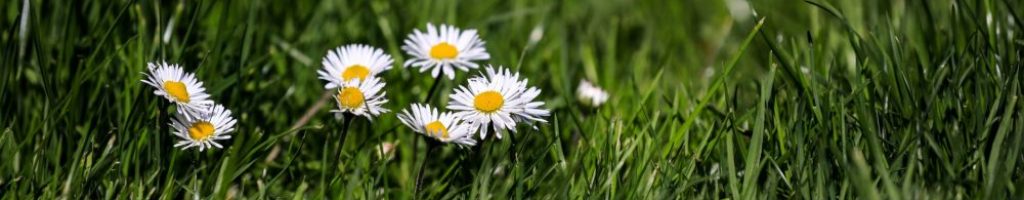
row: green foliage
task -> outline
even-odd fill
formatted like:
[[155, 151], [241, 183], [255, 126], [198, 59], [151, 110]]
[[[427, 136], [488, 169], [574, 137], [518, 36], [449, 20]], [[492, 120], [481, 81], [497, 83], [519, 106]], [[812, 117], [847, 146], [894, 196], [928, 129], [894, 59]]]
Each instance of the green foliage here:
[[[639, 0], [319, 1], [135, 1], [15, 0], [0, 2], [0, 195], [4, 199], [195, 198], [326, 199], [490, 198], [591, 199], [945, 199], [1018, 199], [1024, 195], [1024, 110], [1021, 95], [1024, 2], [1009, 0], [814, 1], [768, 0], [676, 1]], [[400, 124], [393, 113], [427, 96], [433, 77], [401, 66], [406, 56], [400, 48], [406, 35], [428, 23], [447, 23], [479, 30], [492, 59], [486, 63], [514, 68], [542, 91], [540, 98], [553, 113], [535, 129], [520, 125], [518, 133], [499, 141], [492, 137], [467, 150], [449, 144], [427, 154], [426, 139]], [[224, 149], [202, 152], [177, 150], [169, 125], [170, 105], [141, 82], [146, 63], [160, 60], [181, 64], [205, 83], [214, 100], [233, 110], [239, 126]], [[372, 121], [357, 118], [342, 141], [343, 122], [327, 111], [335, 105], [316, 106], [325, 90], [315, 72], [327, 50], [356, 42], [380, 47], [395, 57], [395, 68], [382, 74], [391, 111]], [[590, 80], [612, 93], [609, 101], [599, 109], [584, 107], [575, 100], [575, 89], [581, 78]], [[441, 84], [432, 104], [445, 106], [452, 89], [482, 70], [473, 70]], [[414, 193], [419, 164], [425, 165], [422, 191]], [[542, 29], [543, 39], [531, 44], [530, 32]], [[396, 145], [392, 152], [381, 156], [383, 142]], [[311, 107], [314, 114], [307, 124], [299, 121]]]

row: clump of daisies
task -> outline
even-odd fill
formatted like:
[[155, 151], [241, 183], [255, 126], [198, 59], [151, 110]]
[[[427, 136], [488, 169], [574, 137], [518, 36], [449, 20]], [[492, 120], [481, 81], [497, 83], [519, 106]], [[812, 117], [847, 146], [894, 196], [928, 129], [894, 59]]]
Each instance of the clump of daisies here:
[[[535, 87], [528, 87], [528, 81], [515, 72], [499, 67], [487, 67], [485, 72], [468, 80], [468, 84], [460, 87], [450, 96], [452, 100], [446, 107], [449, 111], [443, 111], [426, 104], [414, 104], [397, 115], [401, 122], [416, 132], [444, 143], [455, 143], [462, 147], [475, 145], [477, 141], [472, 137], [478, 133], [483, 140], [492, 130], [500, 140], [503, 131], [515, 132], [518, 124], [531, 124], [543, 121], [551, 112], [543, 108], [544, 103], [536, 100], [541, 91]], [[371, 46], [357, 44], [343, 46], [329, 52], [322, 61], [323, 67], [318, 72], [319, 78], [328, 82], [323, 87], [336, 91], [333, 96], [337, 107], [333, 112], [372, 119], [390, 111], [383, 106], [388, 102], [384, 90], [385, 82], [376, 75], [391, 68], [393, 59], [382, 50]], [[426, 30], [415, 30], [405, 39], [402, 48], [410, 57], [402, 66], [416, 68], [421, 72], [430, 71], [431, 76], [439, 80], [442, 75], [454, 80], [456, 70], [465, 71], [480, 68], [478, 62], [490, 59], [490, 55], [484, 47], [484, 43], [474, 29], [463, 30], [452, 26], [427, 24]]]
[[[431, 76], [436, 79], [435, 86], [442, 76], [446, 76], [450, 80], [455, 78], [455, 70], [466, 71], [480, 67], [476, 62], [490, 60], [490, 55], [486, 50], [483, 42], [475, 29], [463, 30], [453, 26], [444, 24], [437, 26], [427, 23], [426, 31], [414, 30], [404, 41], [403, 50], [412, 57], [402, 65], [409, 67], [419, 68], [420, 72], [430, 71]], [[476, 125], [464, 120], [463, 116], [448, 112], [442, 112], [432, 106], [421, 104], [413, 104], [410, 109], [405, 110], [397, 116], [402, 122], [416, 132], [444, 143], [456, 143], [463, 147], [475, 145], [476, 141], [471, 138], [476, 130]]]
[[231, 111], [209, 99], [210, 95], [206, 93], [202, 82], [196, 79], [195, 74], [188, 72], [178, 65], [161, 62], [157, 63], [148, 63], [149, 72], [143, 82], [155, 88], [154, 94], [161, 96], [176, 105], [176, 114], [170, 125], [175, 129], [173, 134], [182, 139], [174, 145], [184, 150], [197, 146], [200, 152], [214, 147], [223, 148], [217, 141], [230, 139], [230, 133], [234, 131], [235, 120], [231, 115]]
[[520, 79], [520, 75], [500, 66], [497, 67], [488, 67], [484, 73], [469, 79], [467, 84], [455, 89], [454, 93], [450, 97], [453, 101], [448, 104], [447, 108], [455, 111], [456, 115], [461, 117], [467, 121], [479, 131], [481, 139], [486, 138], [489, 130], [493, 130], [497, 138], [502, 139], [501, 130], [516, 132], [517, 123], [531, 124], [535, 122], [548, 122], [542, 118], [550, 114], [548, 110], [542, 108], [545, 102], [533, 101], [540, 93], [540, 89], [533, 87], [527, 87], [528, 79]]
[[599, 87], [586, 80], [581, 80], [581, 81], [577, 88], [576, 92], [577, 100], [584, 105], [596, 108], [600, 106], [605, 103], [609, 99], [609, 95], [606, 91]]
[[393, 61], [390, 55], [386, 54], [380, 49], [367, 45], [356, 44], [343, 46], [329, 52], [322, 61], [323, 67], [318, 73], [321, 79], [328, 81], [323, 87], [336, 90], [334, 97], [337, 108], [331, 112], [347, 114], [364, 117], [372, 121], [373, 118], [389, 111], [388, 109], [383, 108], [383, 104], [388, 102], [382, 89], [386, 84], [376, 75], [391, 68]]
[[[453, 101], [446, 108], [453, 111], [452, 119], [465, 121], [464, 125], [469, 127], [470, 132], [479, 132], [481, 140], [485, 138], [491, 129], [496, 135], [500, 140], [502, 129], [515, 132], [517, 123], [547, 122], [542, 118], [549, 115], [549, 111], [540, 107], [545, 104], [533, 100], [541, 93], [539, 89], [532, 87], [527, 88], [527, 79], [520, 80], [519, 75], [503, 68], [497, 69], [489, 67], [484, 74], [469, 79], [468, 86], [461, 86], [450, 96]], [[426, 33], [416, 30], [408, 36], [402, 49], [413, 57], [403, 64], [408, 67], [419, 67], [421, 72], [431, 70], [431, 75], [436, 78], [444, 75], [453, 80], [456, 68], [462, 71], [479, 68], [475, 61], [483, 61], [491, 59], [475, 29], [463, 30], [447, 25], [436, 26], [428, 23]], [[423, 133], [419, 125], [405, 123], [418, 132]], [[413, 111], [426, 108], [413, 105]]]
[[450, 80], [455, 78], [455, 69], [466, 71], [480, 67], [473, 61], [484, 61], [490, 59], [490, 55], [486, 51], [484, 47], [484, 43], [479, 37], [476, 30], [472, 29], [466, 30], [461, 30], [453, 26], [442, 24], [439, 28], [431, 24], [427, 24], [427, 28], [426, 33], [416, 29], [404, 42], [402, 49], [413, 57], [403, 64], [407, 67], [418, 67], [421, 73], [431, 69], [431, 75], [436, 78], [442, 75], [446, 75]]

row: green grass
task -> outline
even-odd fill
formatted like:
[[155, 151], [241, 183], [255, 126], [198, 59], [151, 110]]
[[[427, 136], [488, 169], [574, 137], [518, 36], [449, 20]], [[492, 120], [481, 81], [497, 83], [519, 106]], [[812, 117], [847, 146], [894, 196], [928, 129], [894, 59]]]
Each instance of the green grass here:
[[[757, 16], [735, 4], [744, 0], [706, 1], [609, 0], [435, 1], [137, 1], [11, 0], [0, 4], [0, 195], [4, 199], [182, 199], [186, 198], [329, 199], [489, 198], [600, 199], [1020, 199], [1024, 194], [1024, 110], [1021, 100], [1024, 3], [1012, 0], [807, 1], [755, 0], [749, 3]], [[401, 64], [408, 56], [399, 49], [407, 34], [429, 22], [478, 29], [492, 57], [487, 63], [512, 67], [543, 91], [540, 97], [553, 114], [535, 130], [521, 125], [517, 134], [502, 140], [488, 139], [467, 150], [447, 144], [426, 158], [426, 138], [402, 126], [392, 111], [372, 121], [356, 119], [341, 145], [342, 122], [329, 113], [332, 102], [317, 110], [310, 122], [291, 129], [325, 92], [315, 72], [327, 50], [346, 44], [364, 43], [383, 48]], [[213, 99], [232, 110], [239, 123], [225, 149], [202, 152], [177, 150], [168, 125], [172, 106], [141, 82], [147, 61], [180, 63], [204, 81]], [[391, 110], [398, 111], [425, 97], [433, 78], [398, 65], [383, 74]], [[580, 79], [590, 79], [613, 94], [608, 103], [596, 110], [580, 106], [573, 95]], [[445, 105], [452, 90], [478, 69], [441, 83], [433, 105]], [[390, 156], [379, 156], [377, 145], [386, 142], [398, 144]], [[417, 170], [426, 161], [421, 192], [414, 193]], [[544, 39], [530, 45], [529, 32], [542, 26]], [[31, 3], [23, 16], [23, 2]]]

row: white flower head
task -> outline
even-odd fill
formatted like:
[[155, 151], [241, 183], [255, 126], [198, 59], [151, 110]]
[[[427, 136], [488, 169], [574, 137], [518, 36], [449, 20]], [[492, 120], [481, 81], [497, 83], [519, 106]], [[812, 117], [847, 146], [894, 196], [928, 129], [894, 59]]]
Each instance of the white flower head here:
[[399, 140], [394, 142], [383, 142], [377, 145], [374, 149], [374, 150], [377, 154], [378, 157], [383, 159], [386, 160], [391, 160], [394, 156], [396, 148], [399, 144]]
[[541, 40], [543, 39], [544, 33], [544, 26], [541, 24], [539, 24], [533, 28], [530, 33], [528, 40], [527, 46], [531, 47], [535, 45]]
[[234, 131], [236, 121], [231, 115], [231, 111], [226, 109], [220, 105], [212, 105], [199, 114], [185, 114], [179, 113], [172, 121], [171, 126], [175, 129], [173, 133], [182, 140], [173, 146], [180, 147], [184, 150], [193, 147], [199, 147], [199, 151], [203, 151], [212, 147], [223, 148], [221, 144], [217, 143], [218, 140], [226, 140], [232, 137], [228, 134]]
[[364, 80], [368, 77], [375, 76], [380, 73], [391, 68], [393, 61], [390, 55], [385, 54], [383, 50], [368, 45], [356, 44], [342, 46], [342, 47], [329, 51], [322, 61], [323, 68], [318, 71], [319, 78], [328, 81], [324, 88], [331, 89], [336, 88], [343, 83], [352, 80]]
[[577, 99], [579, 101], [585, 105], [593, 107], [598, 107], [605, 103], [608, 99], [609, 95], [606, 91], [586, 80], [581, 80], [576, 91]]
[[331, 112], [346, 113], [350, 113], [357, 116], [362, 116], [372, 120], [372, 117], [378, 116], [389, 111], [381, 106], [388, 101], [385, 97], [386, 92], [381, 91], [385, 85], [379, 78], [371, 76], [362, 81], [355, 79], [341, 83], [337, 90], [337, 92], [334, 96], [338, 109]]
[[431, 24], [427, 24], [426, 34], [417, 29], [405, 40], [402, 49], [413, 57], [405, 62], [404, 66], [420, 67], [421, 73], [431, 69], [431, 75], [436, 78], [443, 74], [454, 80], [455, 73], [454, 68], [464, 71], [480, 67], [473, 61], [481, 61], [488, 60], [490, 56], [484, 47], [484, 43], [480, 38], [475, 29], [461, 30], [453, 26], [443, 24], [438, 28]]
[[450, 112], [439, 112], [438, 110], [427, 105], [417, 104], [411, 105], [411, 112], [407, 109], [397, 116], [402, 123], [408, 126], [416, 132], [438, 140], [445, 143], [455, 143], [461, 146], [472, 146], [476, 144], [476, 140], [472, 139], [472, 135], [475, 131], [475, 126], [465, 123], [461, 118]]
[[505, 130], [516, 132], [517, 121], [529, 124], [536, 122], [547, 122], [542, 118], [549, 115], [549, 111], [543, 108], [544, 102], [533, 101], [540, 93], [539, 89], [532, 87], [527, 88], [527, 80], [520, 80], [519, 75], [499, 66], [499, 70], [488, 66], [486, 73], [469, 79], [468, 85], [461, 86], [449, 97], [453, 100], [446, 108], [455, 111], [456, 115], [476, 126], [480, 133], [482, 138], [486, 138], [489, 126], [493, 127], [497, 138], [502, 139], [500, 131]]
[[177, 65], [164, 63], [165, 62], [155, 63], [150, 62], [148, 65], [149, 72], [143, 82], [156, 88], [154, 94], [161, 96], [178, 106], [178, 112], [184, 114], [200, 114], [199, 111], [205, 110], [215, 102], [209, 99], [210, 95], [206, 93], [202, 82], [198, 81], [193, 73], [185, 72], [183, 68]]

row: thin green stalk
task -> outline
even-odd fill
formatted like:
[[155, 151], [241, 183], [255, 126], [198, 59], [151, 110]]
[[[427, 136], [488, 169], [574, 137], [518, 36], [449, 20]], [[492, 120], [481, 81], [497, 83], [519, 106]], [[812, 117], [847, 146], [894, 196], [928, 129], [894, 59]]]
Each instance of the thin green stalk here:
[[431, 87], [428, 92], [427, 97], [426, 95], [425, 99], [421, 102], [426, 103], [430, 102], [434, 96], [434, 94], [440, 84], [441, 81], [444, 76], [443, 74], [439, 74], [439, 76], [435, 77], [435, 79]]
[[423, 160], [421, 161], [418, 172], [416, 176], [416, 179], [414, 191], [413, 195], [414, 195], [416, 199], [419, 199], [419, 192], [422, 186], [422, 179], [425, 168], [429, 157], [434, 150], [437, 145], [435, 143], [431, 142], [427, 142], [427, 150]]
[[[355, 115], [349, 113], [345, 113], [344, 115], [345, 121], [343, 124], [342, 132], [341, 133], [337, 151], [339, 151], [338, 156], [334, 161], [340, 160], [340, 156], [342, 156], [342, 152], [344, 151], [345, 142], [348, 134], [348, 130], [350, 129], [351, 123], [354, 119]], [[336, 163], [338, 162], [334, 162], [332, 163]]]
[[336, 146], [338, 146], [337, 151], [338, 158], [332, 159], [327, 159], [328, 151], [332, 150], [328, 146], [333, 139], [332, 134], [328, 134], [326, 139], [323, 145], [324, 149], [322, 153], [323, 167], [322, 165], [321, 183], [322, 187], [321, 194], [326, 195], [327, 188], [331, 185], [326, 180], [327, 174], [335, 174], [330, 172], [333, 167], [334, 169], [335, 161], [339, 160], [342, 154], [345, 142], [349, 127], [355, 116], [349, 113], [344, 113], [343, 116], [344, 120], [340, 136], [341, 138]]

